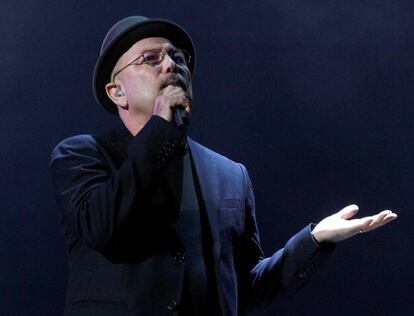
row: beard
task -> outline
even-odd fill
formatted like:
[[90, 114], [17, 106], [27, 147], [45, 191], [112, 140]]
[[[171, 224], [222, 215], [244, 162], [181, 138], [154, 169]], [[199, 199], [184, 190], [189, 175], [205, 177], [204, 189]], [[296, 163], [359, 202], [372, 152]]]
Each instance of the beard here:
[[160, 89], [161, 90], [165, 88], [170, 85], [180, 87], [186, 92], [187, 92], [187, 86], [183, 79], [182, 79], [176, 74], [171, 74], [163, 80], [161, 84]]

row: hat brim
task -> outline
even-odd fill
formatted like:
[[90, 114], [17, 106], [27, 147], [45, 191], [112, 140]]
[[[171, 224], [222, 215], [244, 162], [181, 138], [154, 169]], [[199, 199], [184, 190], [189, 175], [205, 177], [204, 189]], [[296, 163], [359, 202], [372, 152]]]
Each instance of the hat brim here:
[[111, 44], [102, 52], [95, 66], [93, 78], [93, 89], [96, 100], [100, 104], [109, 112], [113, 114], [118, 114], [116, 106], [107, 95], [105, 89], [106, 84], [112, 81], [110, 77], [114, 67], [119, 58], [134, 44], [139, 40], [150, 37], [163, 37], [169, 40], [175, 46], [186, 50], [192, 55], [191, 60], [188, 66], [192, 75], [194, 73], [195, 63], [195, 51], [194, 46], [190, 37], [185, 30], [178, 25], [170, 21], [162, 19], [150, 19], [134, 24], [125, 30], [112, 40]]

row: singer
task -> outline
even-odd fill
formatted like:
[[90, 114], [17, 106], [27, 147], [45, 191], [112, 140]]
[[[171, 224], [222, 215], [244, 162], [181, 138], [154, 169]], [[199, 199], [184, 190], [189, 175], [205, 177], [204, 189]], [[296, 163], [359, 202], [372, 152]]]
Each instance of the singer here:
[[101, 135], [80, 135], [63, 140], [52, 152], [51, 166], [54, 188], [67, 243], [69, 262], [69, 274], [65, 316], [107, 316], [194, 315], [255, 315], [272, 305], [278, 296], [298, 290], [307, 283], [317, 268], [333, 251], [337, 242], [355, 235], [373, 230], [397, 218], [396, 214], [388, 210], [361, 219], [351, 219], [358, 211], [357, 205], [349, 205], [318, 223], [308, 225], [290, 239], [282, 249], [267, 257], [262, 253], [255, 215], [255, 205], [252, 185], [245, 167], [204, 147], [187, 136], [186, 126], [191, 118], [193, 96], [191, 79], [195, 68], [196, 54], [192, 40], [183, 28], [168, 20], [132, 16], [118, 21], [105, 36], [93, 75], [94, 93], [97, 101], [104, 109], [120, 118], [122, 126]]

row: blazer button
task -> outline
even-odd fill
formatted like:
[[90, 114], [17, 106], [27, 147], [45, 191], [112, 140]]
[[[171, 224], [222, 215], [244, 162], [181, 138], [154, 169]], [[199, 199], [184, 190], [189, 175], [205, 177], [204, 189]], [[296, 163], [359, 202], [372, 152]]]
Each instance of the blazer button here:
[[177, 305], [178, 305], [176, 301], [174, 300], [173, 300], [168, 304], [167, 309], [170, 311], [176, 311], [177, 309]]
[[177, 253], [173, 258], [176, 263], [181, 264], [185, 261], [185, 257], [184, 254], [180, 253]]

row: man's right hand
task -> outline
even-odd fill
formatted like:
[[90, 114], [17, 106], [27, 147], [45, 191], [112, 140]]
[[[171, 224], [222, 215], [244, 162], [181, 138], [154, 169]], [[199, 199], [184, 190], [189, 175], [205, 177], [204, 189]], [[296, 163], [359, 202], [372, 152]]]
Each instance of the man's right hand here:
[[178, 86], [173, 85], [169, 85], [161, 90], [159, 95], [156, 99], [154, 105], [153, 114], [161, 117], [170, 122], [174, 121], [173, 120], [173, 115], [172, 108], [179, 106], [185, 109], [189, 113], [191, 113], [191, 100], [188, 93], [184, 91], [184, 89]]

